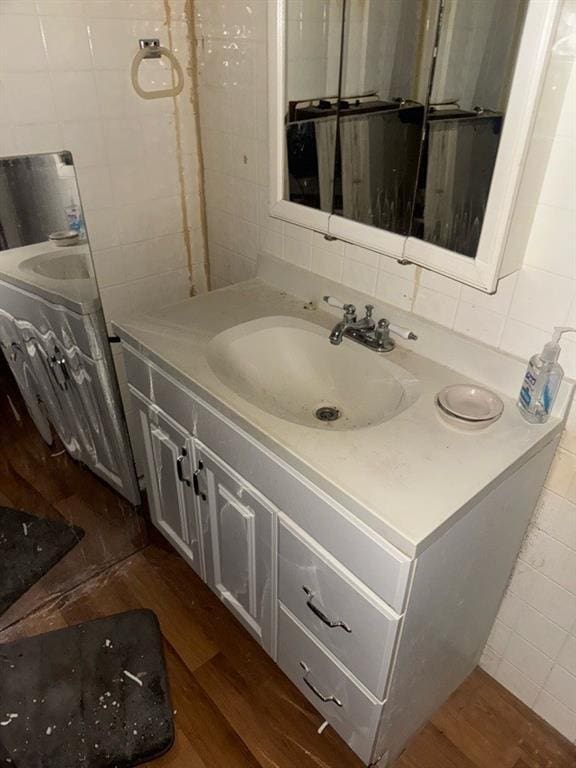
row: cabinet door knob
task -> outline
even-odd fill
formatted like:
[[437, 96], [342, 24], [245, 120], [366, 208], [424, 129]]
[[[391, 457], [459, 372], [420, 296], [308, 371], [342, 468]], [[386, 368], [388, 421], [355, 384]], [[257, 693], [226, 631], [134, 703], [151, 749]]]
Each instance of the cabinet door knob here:
[[68, 388], [68, 383], [70, 379], [69, 373], [66, 365], [66, 361], [58, 346], [54, 346], [54, 353], [48, 357], [49, 367], [56, 382], [62, 391], [66, 391]]
[[63, 358], [57, 359], [57, 363], [62, 374], [63, 388], [67, 389], [68, 384], [70, 377], [67, 367], [66, 362]]
[[16, 361], [18, 354], [22, 352], [21, 348], [16, 342], [12, 342], [11, 347], [11, 352], [10, 356], [12, 361]]
[[348, 625], [340, 620], [330, 620], [313, 602], [314, 598], [314, 594], [308, 587], [304, 586], [302, 588], [308, 597], [307, 602], [308, 607], [322, 622], [331, 628], [341, 628], [350, 634], [352, 631]]
[[306, 664], [302, 661], [299, 661], [300, 665], [305, 672], [303, 679], [304, 682], [307, 686], [319, 699], [325, 703], [335, 703], [339, 708], [343, 706], [341, 701], [337, 698], [335, 696], [322, 694], [316, 687], [308, 678], [310, 670]]
[[183, 483], [190, 487], [190, 481], [184, 477], [182, 465], [184, 460], [187, 456], [187, 451], [185, 447], [183, 447], [180, 454], [176, 460], [176, 465], [178, 480]]
[[200, 490], [198, 477], [200, 472], [204, 467], [202, 461], [199, 461], [198, 468], [194, 471], [193, 476], [193, 484], [195, 495], [200, 497], [204, 501], [206, 501], [207, 497], [205, 493]]

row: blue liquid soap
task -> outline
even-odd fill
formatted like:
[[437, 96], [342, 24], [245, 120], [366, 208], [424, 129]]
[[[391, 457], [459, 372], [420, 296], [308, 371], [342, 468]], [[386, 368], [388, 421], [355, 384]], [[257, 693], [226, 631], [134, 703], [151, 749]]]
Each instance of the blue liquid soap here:
[[517, 403], [519, 409], [523, 417], [530, 423], [545, 423], [550, 416], [564, 373], [558, 361], [560, 350], [559, 340], [565, 332], [576, 332], [576, 329], [567, 327], [555, 327], [552, 340], [545, 345], [541, 353], [537, 354], [530, 358]]

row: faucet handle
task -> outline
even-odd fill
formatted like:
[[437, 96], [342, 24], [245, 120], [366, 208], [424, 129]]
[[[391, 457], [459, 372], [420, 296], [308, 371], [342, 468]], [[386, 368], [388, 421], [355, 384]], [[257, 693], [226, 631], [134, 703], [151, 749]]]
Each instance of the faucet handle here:
[[381, 342], [389, 337], [389, 321], [383, 318], [377, 322], [375, 330], [375, 336], [378, 342]]
[[356, 315], [356, 309], [355, 305], [347, 303], [343, 303], [339, 300], [334, 297], [330, 296], [324, 296], [322, 300], [330, 306], [343, 310], [345, 314], [352, 317]]
[[409, 340], [417, 340], [418, 338], [414, 332], [407, 328], [393, 324], [389, 324], [389, 330], [393, 333], [404, 339]]
[[323, 297], [323, 301], [332, 307], [339, 309], [344, 310], [347, 305], [343, 303], [335, 297], [327, 295]]

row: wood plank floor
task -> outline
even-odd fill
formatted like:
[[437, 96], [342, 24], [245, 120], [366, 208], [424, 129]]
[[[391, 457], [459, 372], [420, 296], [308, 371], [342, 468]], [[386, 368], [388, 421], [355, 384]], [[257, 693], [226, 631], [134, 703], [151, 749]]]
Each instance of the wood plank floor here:
[[69, 458], [57, 438], [51, 447], [45, 443], [31, 422], [16, 385], [0, 353], [0, 505], [21, 509], [53, 519], [59, 519], [81, 527], [87, 532], [81, 543], [76, 547], [14, 605], [0, 617], [0, 630], [39, 607], [53, 596], [64, 593], [145, 546], [147, 542], [148, 527], [142, 516], [126, 501], [102, 482], [91, 472]]
[[[0, 643], [133, 608], [148, 607], [157, 613], [163, 634], [176, 723], [176, 742], [171, 752], [149, 765], [158, 768], [361, 768], [361, 763], [329, 728], [319, 735], [320, 716], [177, 554], [154, 532], [148, 546], [93, 571], [88, 560], [82, 576], [56, 592], [45, 589], [36, 608], [0, 632]], [[576, 749], [485, 673], [477, 669], [453, 695], [411, 743], [394, 768], [576, 768]], [[70, 507], [93, 510], [122, 508], [122, 500], [110, 498], [111, 491], [66, 456], [59, 457], [58, 472], [52, 463], [41, 459], [46, 447], [37, 438], [14, 392], [10, 393], [21, 413], [18, 461], [13, 456], [13, 425], [4, 404], [0, 403], [0, 490], [1, 498], [40, 514], [67, 516]], [[124, 524], [105, 512], [98, 519], [98, 535], [105, 540]], [[6, 389], [0, 380], [0, 400], [5, 400]], [[28, 454], [29, 470], [25, 470], [24, 455]]]

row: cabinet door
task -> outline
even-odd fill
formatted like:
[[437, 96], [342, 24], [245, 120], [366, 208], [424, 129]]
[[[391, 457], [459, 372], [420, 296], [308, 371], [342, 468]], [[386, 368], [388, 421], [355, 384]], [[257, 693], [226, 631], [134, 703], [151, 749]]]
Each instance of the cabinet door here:
[[269, 653], [274, 654], [275, 614], [276, 576], [273, 561], [275, 530], [275, 516], [273, 507], [256, 491], [250, 487], [229, 467], [204, 446], [196, 441], [197, 473], [196, 477], [200, 504], [209, 516], [211, 539], [211, 566], [207, 564], [207, 581], [234, 614]]
[[106, 367], [102, 361], [89, 358], [77, 349], [64, 349], [55, 344], [50, 360], [56, 383], [60, 382], [62, 395], [73, 434], [80, 446], [83, 461], [93, 471], [122, 493], [132, 500], [129, 493], [132, 479], [131, 456], [127, 456], [116, 409], [110, 406], [110, 399], [103, 385]]
[[155, 525], [176, 548], [199, 575], [204, 579], [204, 568], [197, 521], [197, 511], [192, 483], [192, 463], [191, 456], [193, 449], [192, 441], [187, 433], [153, 406], [134, 398], [137, 406], [140, 425], [143, 451], [145, 458], [145, 477], [152, 520]]
[[39, 333], [35, 336], [30, 335], [26, 342], [28, 356], [39, 376], [43, 377], [46, 408], [53, 425], [71, 456], [84, 464], [133, 503], [138, 503], [139, 497], [135, 485], [131, 455], [127, 452], [118, 411], [111, 404], [110, 392], [105, 389], [105, 381], [108, 374], [104, 361], [91, 359], [75, 347], [67, 349], [51, 332], [42, 337]]
[[40, 382], [33, 364], [27, 352], [25, 342], [19, 336], [16, 327], [9, 316], [0, 311], [0, 346], [24, 400], [29, 414], [45, 442], [51, 445], [53, 441], [52, 431], [47, 415], [47, 410], [44, 400], [45, 383]]

